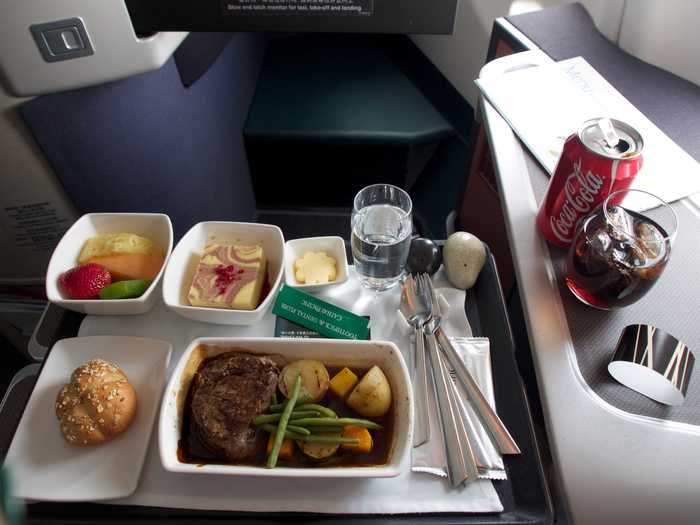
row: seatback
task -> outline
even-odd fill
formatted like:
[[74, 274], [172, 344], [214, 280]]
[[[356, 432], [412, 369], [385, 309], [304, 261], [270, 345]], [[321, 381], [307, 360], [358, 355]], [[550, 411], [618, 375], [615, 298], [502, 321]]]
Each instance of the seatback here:
[[700, 18], [700, 3], [695, 0], [669, 0], [662, 2], [655, 0], [626, 0], [619, 36], [618, 44], [622, 49], [639, 58], [673, 73], [700, 86], [700, 34], [697, 30], [697, 22]]

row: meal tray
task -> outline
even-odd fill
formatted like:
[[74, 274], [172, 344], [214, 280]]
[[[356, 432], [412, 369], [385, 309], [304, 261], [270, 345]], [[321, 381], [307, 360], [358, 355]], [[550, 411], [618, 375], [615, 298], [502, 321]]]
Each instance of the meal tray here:
[[[492, 368], [498, 412], [522, 450], [520, 456], [504, 456], [508, 480], [492, 482], [504, 506], [503, 512], [494, 514], [429, 514], [393, 516], [389, 515], [331, 515], [296, 513], [236, 513], [171, 509], [85, 503], [36, 503], [28, 506], [27, 523], [45, 524], [91, 523], [120, 524], [128, 521], [135, 524], [194, 523], [202, 524], [223, 522], [262, 525], [282, 523], [314, 523], [331, 525], [426, 524], [552, 524], [552, 506], [533, 429], [530, 411], [515, 357], [515, 348], [493, 256], [489, 253], [486, 263], [474, 288], [466, 293], [465, 310], [475, 336], [489, 337], [491, 342]], [[38, 327], [43, 344], [49, 347], [60, 338], [76, 336], [83, 314], [59, 311], [64, 319], [48, 334]], [[10, 441], [8, 433], [14, 433], [20, 415], [14, 422], [6, 421], [0, 434], [7, 433], [0, 442]], [[7, 401], [20, 406], [27, 403], [28, 393], [25, 389]], [[49, 324], [51, 315], [47, 314], [43, 318]], [[1, 450], [3, 457], [7, 450]]]

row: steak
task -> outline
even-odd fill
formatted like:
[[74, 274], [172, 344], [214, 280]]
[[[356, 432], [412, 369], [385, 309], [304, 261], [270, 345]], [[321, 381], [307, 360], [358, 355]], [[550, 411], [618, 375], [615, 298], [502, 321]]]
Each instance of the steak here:
[[193, 430], [204, 447], [217, 457], [233, 461], [244, 459], [254, 454], [258, 446], [258, 431], [251, 424], [254, 418], [265, 411], [270, 405], [272, 396], [276, 389], [280, 371], [271, 359], [233, 351], [221, 354], [205, 361], [193, 379], [191, 405]]

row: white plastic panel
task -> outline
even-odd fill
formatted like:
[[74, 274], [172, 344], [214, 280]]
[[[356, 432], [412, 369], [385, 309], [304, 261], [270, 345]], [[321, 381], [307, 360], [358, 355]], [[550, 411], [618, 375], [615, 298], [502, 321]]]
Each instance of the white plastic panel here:
[[[570, 3], [574, 0], [459, 0], [453, 35], [411, 35], [413, 41], [447, 78], [472, 106], [477, 107], [478, 91], [473, 80], [478, 77], [479, 71], [486, 58], [490, 36], [494, 20], [500, 17], [532, 11], [564, 3]], [[579, 0], [590, 14], [599, 30], [611, 41], [616, 42], [625, 0]], [[691, 2], [697, 0], [685, 0]]]
[[636, 0], [627, 2], [619, 38], [619, 44], [621, 48], [637, 57], [700, 85], [700, 33], [697, 29], [697, 24], [700, 19], [700, 3], [696, 0], [667, 0], [663, 2], [656, 0]]
[[[0, 75], [5, 88], [11, 94], [18, 96], [31, 96], [81, 87], [111, 81], [158, 68], [168, 59], [187, 34], [183, 32], [158, 33], [148, 38], [140, 39], [135, 35], [124, 0], [2, 0], [0, 19]], [[84, 23], [95, 54], [70, 60], [50, 63], [44, 60], [30, 32], [30, 25], [80, 17]]]

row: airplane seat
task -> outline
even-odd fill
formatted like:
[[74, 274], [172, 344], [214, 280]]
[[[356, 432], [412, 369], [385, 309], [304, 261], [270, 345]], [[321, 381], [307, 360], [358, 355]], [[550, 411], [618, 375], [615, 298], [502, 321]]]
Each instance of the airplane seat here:
[[255, 202], [243, 145], [242, 130], [267, 40], [264, 34], [236, 34], [203, 75], [186, 88], [175, 60], [171, 58], [159, 69], [110, 83], [40, 96], [26, 102], [20, 108], [20, 113], [79, 213], [106, 211], [127, 212], [146, 211], [167, 213], [171, 217], [176, 237], [180, 237], [195, 223], [207, 220], [251, 220], [255, 211]]
[[[692, 61], [697, 62], [697, 45], [693, 45], [700, 37], [688, 29], [694, 18], [679, 21], [691, 11], [700, 14], [700, 6], [692, 2], [682, 3], [683, 7], [645, 1], [627, 3], [620, 24], [619, 42], [613, 42], [598, 30], [586, 8], [578, 3], [549, 7], [543, 10], [506, 17], [510, 22], [552, 58], [557, 61], [582, 56], [637, 108], [692, 156], [700, 161], [700, 136], [697, 125], [700, 118], [700, 74], [696, 64], [692, 67]], [[670, 37], [669, 24], [678, 22], [679, 35]], [[672, 43], [671, 50], [676, 49], [679, 53], [661, 51], [668, 39]], [[652, 45], [662, 41], [663, 45]]]
[[379, 182], [392, 183], [409, 191], [442, 141], [454, 135], [454, 129], [423, 94], [391, 59], [380, 43], [371, 38], [306, 35], [275, 39], [269, 44], [244, 129], [246, 150], [258, 206], [266, 208], [314, 207], [352, 207], [352, 198], [362, 187]]

